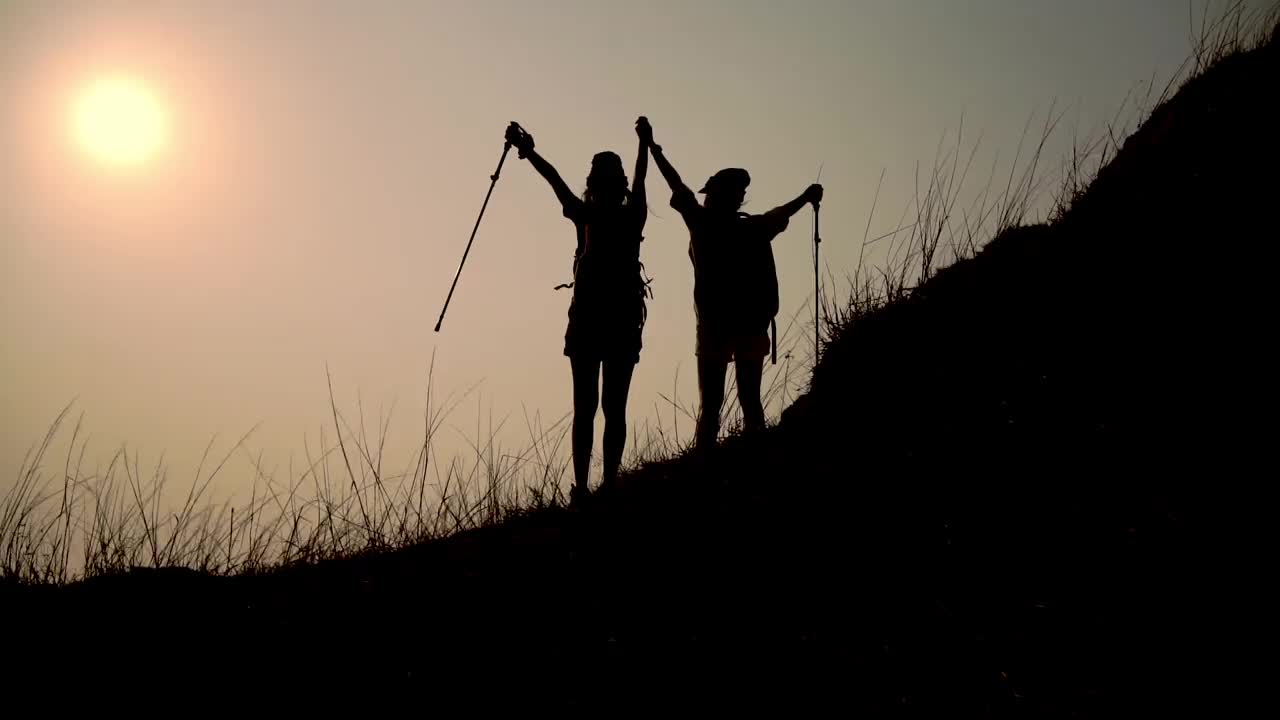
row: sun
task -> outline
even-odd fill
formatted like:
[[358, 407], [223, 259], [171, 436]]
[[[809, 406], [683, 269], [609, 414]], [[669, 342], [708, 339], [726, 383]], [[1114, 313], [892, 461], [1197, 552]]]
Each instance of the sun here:
[[139, 80], [124, 75], [98, 79], [86, 88], [75, 101], [72, 116], [73, 133], [80, 146], [99, 162], [115, 167], [140, 167], [151, 161], [168, 145], [170, 137], [169, 114], [154, 92]]

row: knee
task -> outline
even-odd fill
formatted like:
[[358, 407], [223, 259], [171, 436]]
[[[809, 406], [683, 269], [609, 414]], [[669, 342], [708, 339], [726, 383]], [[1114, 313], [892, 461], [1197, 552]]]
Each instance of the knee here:
[[625, 399], [619, 401], [615, 399], [606, 399], [603, 405], [603, 411], [606, 422], [612, 426], [621, 426], [625, 425], [625, 418], [626, 404]]
[[575, 392], [574, 397], [574, 409], [575, 417], [585, 416], [590, 417], [594, 417], [599, 405], [598, 393], [589, 390]]
[[709, 382], [700, 385], [699, 390], [700, 397], [704, 405], [711, 401], [717, 402], [723, 398], [725, 390], [722, 382], [718, 384]]
[[697, 422], [700, 427], [714, 426], [718, 427], [720, 420], [720, 404], [709, 405], [704, 403], [699, 409], [697, 417]]

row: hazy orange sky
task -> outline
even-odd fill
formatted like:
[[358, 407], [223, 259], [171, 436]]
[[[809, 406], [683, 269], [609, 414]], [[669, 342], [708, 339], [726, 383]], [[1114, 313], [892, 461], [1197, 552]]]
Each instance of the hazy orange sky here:
[[[1115, 115], [1127, 93], [1153, 77], [1162, 84], [1189, 53], [1188, 3], [1171, 0], [1039, 0], [831, 2], [247, 2], [0, 2], [0, 492], [12, 483], [24, 452], [73, 397], [93, 437], [89, 458], [104, 459], [123, 441], [140, 450], [144, 466], [165, 452], [176, 480], [185, 480], [213, 433], [229, 439], [262, 422], [251, 444], [279, 468], [329, 421], [324, 369], [331, 368], [340, 409], [354, 414], [358, 391], [371, 418], [393, 404], [394, 462], [408, 463], [407, 442], [420, 431], [429, 363], [436, 354], [436, 389], [442, 393], [484, 382], [447, 435], [453, 449], [475, 434], [475, 409], [512, 418], [509, 445], [521, 445], [523, 407], [557, 419], [571, 409], [569, 363], [561, 353], [568, 294], [551, 288], [569, 279], [574, 235], [545, 183], [513, 154], [496, 189], [440, 335], [431, 332], [498, 158], [507, 121], [520, 120], [572, 187], [581, 189], [592, 153], [610, 148], [634, 163], [636, 115], [647, 114], [669, 156], [691, 186], [722, 166], [743, 166], [753, 174], [747, 210], [761, 212], [798, 194], [824, 166], [823, 258], [838, 276], [854, 264], [881, 170], [887, 175], [871, 234], [891, 229], [910, 197], [914, 164], [931, 162], [941, 134], [956, 131], [962, 112], [968, 136], [985, 138], [977, 168], [1011, 156], [1025, 121], [1057, 100], [1067, 129], [1050, 148], [1055, 165], [1075, 127], [1084, 135]], [[656, 292], [629, 403], [633, 428], [665, 405], [660, 392], [694, 405], [692, 278], [685, 231], [656, 170], [647, 182], [652, 211], [641, 253]], [[168, 111], [171, 139], [151, 163], [128, 170], [103, 167], [77, 146], [68, 127], [75, 100], [95, 79], [117, 72], [145, 82]], [[784, 317], [800, 309], [813, 292], [807, 210], [775, 243]], [[245, 463], [226, 479], [229, 491], [249, 476]]]

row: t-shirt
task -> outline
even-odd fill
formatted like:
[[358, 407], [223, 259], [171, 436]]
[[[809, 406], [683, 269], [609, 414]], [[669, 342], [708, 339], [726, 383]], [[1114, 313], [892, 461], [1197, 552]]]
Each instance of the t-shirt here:
[[689, 255], [694, 268], [694, 298], [699, 323], [736, 331], [751, 332], [764, 329], [778, 310], [777, 283], [771, 241], [788, 227], [789, 217], [779, 209], [756, 215], [741, 213], [726, 214], [710, 211], [698, 202], [692, 191], [682, 187], [671, 197], [671, 206], [681, 214], [690, 232]]

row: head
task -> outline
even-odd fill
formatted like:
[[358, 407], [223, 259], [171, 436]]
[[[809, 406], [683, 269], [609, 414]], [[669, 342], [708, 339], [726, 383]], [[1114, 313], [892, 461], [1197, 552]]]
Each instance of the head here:
[[586, 202], [607, 205], [620, 205], [628, 198], [628, 179], [623, 168], [621, 158], [613, 152], [604, 151], [596, 154], [593, 158], [583, 198]]
[[744, 202], [746, 189], [750, 183], [749, 173], [745, 169], [737, 168], [726, 168], [717, 172], [709, 178], [700, 192], [706, 196], [704, 204], [708, 209], [727, 212], [737, 212]]

